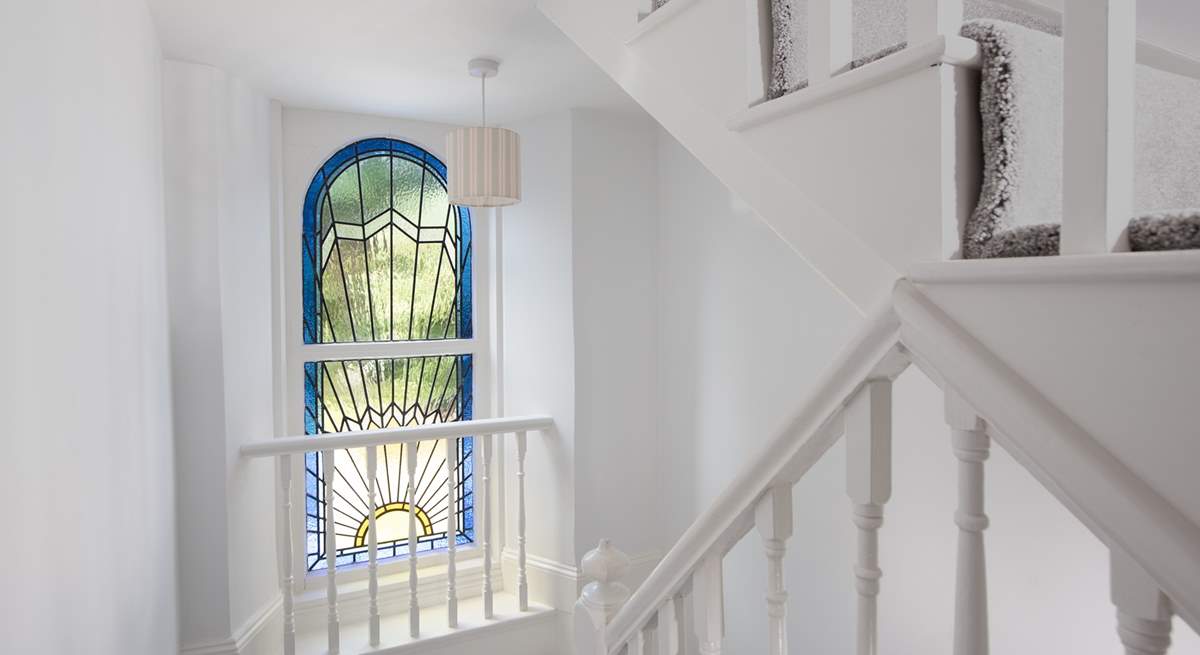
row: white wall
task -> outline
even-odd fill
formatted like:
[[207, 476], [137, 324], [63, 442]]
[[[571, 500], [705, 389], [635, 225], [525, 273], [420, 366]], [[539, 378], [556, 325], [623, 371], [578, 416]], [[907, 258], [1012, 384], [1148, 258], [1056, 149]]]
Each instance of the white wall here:
[[0, 283], [6, 303], [0, 336], [5, 373], [0, 384], [0, 411], [6, 419], [0, 440], [9, 466], [0, 480], [0, 491], [9, 502], [0, 556], [7, 564], [5, 612], [0, 613], [0, 643], [6, 653], [161, 655], [177, 648], [173, 471], [167, 347], [162, 179], [160, 50], [148, 13], [140, 0], [118, 0], [102, 3], [60, 0], [43, 2], [7, 2], [0, 6], [0, 79], [7, 90], [0, 111], [0, 191], [5, 199]]
[[179, 638], [184, 649], [221, 646], [259, 636], [268, 641], [276, 636], [276, 631], [257, 632], [278, 601], [273, 514], [275, 502], [274, 472], [270, 460], [244, 461], [237, 451], [242, 444], [268, 438], [275, 433], [273, 409], [271, 294], [270, 116], [267, 98], [209, 65], [168, 61], [164, 70], [164, 121], [173, 387], [175, 413], [181, 626]]
[[[663, 133], [659, 140], [659, 431], [671, 482], [663, 492], [663, 509], [672, 543], [806, 394], [810, 383], [860, 320], [842, 300], [672, 138]], [[1108, 589], [1108, 562], [1105, 548], [998, 446], [987, 464], [987, 506], [993, 523], [987, 533], [992, 648], [995, 653], [1067, 652], [1120, 654]], [[943, 420], [941, 392], [914, 367], [894, 386], [894, 492], [881, 534], [880, 644], [889, 652], [949, 652], [952, 643], [955, 543], [956, 464]], [[818, 653], [853, 652], [855, 599], [852, 573], [855, 539], [845, 487], [845, 448], [839, 444], [794, 488], [795, 529], [785, 567], [792, 648]], [[724, 565], [729, 653], [766, 652], [765, 565], [760, 538], [753, 532], [732, 550]], [[1173, 652], [1200, 652], [1200, 639], [1178, 620]]]
[[648, 116], [579, 110], [572, 111], [572, 174], [576, 424], [576, 560], [604, 538], [612, 538], [637, 559], [655, 558], [662, 540], [662, 526], [657, 514], [645, 511], [646, 499], [657, 497], [662, 481], [659, 466], [661, 454], [656, 438], [657, 382], [655, 318], [656, 295], [657, 192], [656, 139], [659, 129]]
[[[550, 517], [529, 522], [530, 553], [570, 568], [603, 537], [613, 538], [642, 564], [634, 575], [645, 575], [662, 545], [662, 527], [655, 513], [645, 511], [647, 501], [657, 497], [659, 452], [655, 436], [656, 365], [654, 360], [656, 204], [655, 124], [644, 115], [588, 110], [574, 110], [519, 122], [512, 127], [523, 135], [524, 201], [502, 212], [503, 245], [505, 413], [512, 415], [544, 411], [555, 415], [559, 432], [553, 440], [531, 443], [527, 476], [531, 517]], [[573, 594], [574, 580], [567, 578], [566, 587]]]
[[[522, 136], [523, 202], [501, 211], [502, 252], [500, 262], [503, 285], [504, 364], [502, 373], [504, 394], [503, 413], [509, 415], [548, 413], [556, 419], [556, 431], [552, 436], [531, 436], [527, 458], [528, 510], [528, 549], [532, 558], [571, 565], [575, 560], [575, 547], [576, 366], [573, 273], [572, 175], [571, 164], [572, 124], [570, 113], [565, 112], [511, 124]], [[530, 583], [535, 599], [558, 596], [558, 602], [571, 602], [562, 589], [562, 577], [539, 569], [531, 572]], [[515, 536], [515, 515], [508, 515], [508, 534]], [[511, 448], [506, 454], [506, 469], [513, 470]], [[511, 481], [507, 486], [509, 498], [516, 490]], [[573, 579], [567, 582], [573, 595]]]

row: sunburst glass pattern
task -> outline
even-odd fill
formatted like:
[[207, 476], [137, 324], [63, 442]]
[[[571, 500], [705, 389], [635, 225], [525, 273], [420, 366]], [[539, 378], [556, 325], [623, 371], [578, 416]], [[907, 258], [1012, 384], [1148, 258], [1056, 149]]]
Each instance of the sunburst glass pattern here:
[[[351, 144], [337, 153], [316, 173], [305, 200], [303, 252], [304, 338], [306, 343], [380, 342], [471, 338], [471, 237], [469, 211], [447, 203], [444, 164], [421, 148], [394, 139], [370, 139]], [[444, 441], [423, 442], [417, 445], [414, 507], [407, 502], [409, 452], [399, 445], [378, 448], [374, 507], [370, 507], [366, 449], [340, 450], [335, 455], [332, 498], [325, 498], [323, 463], [317, 452], [306, 455], [306, 554], [309, 571], [326, 568], [325, 530], [334, 530], [338, 565], [367, 561], [367, 517], [375, 514], [379, 558], [408, 555], [408, 515], [416, 519], [418, 552], [446, 547], [450, 512], [457, 514], [457, 544], [474, 541], [472, 439], [462, 439], [448, 449]], [[305, 426], [308, 434], [357, 431], [463, 420], [471, 418], [472, 365], [469, 354], [323, 361], [305, 363]], [[457, 490], [455, 508], [448, 507], [447, 483], [452, 480]]]

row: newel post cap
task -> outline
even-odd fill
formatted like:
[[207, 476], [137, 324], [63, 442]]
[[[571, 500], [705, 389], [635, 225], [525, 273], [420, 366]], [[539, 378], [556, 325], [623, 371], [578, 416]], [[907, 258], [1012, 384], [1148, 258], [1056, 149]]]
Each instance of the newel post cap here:
[[583, 588], [579, 602], [582, 607], [587, 610], [597, 628], [604, 626], [611, 620], [629, 598], [630, 594], [628, 587], [619, 581], [628, 571], [631, 562], [626, 554], [613, 546], [609, 540], [603, 538], [597, 547], [584, 555], [581, 562], [581, 570], [585, 579], [590, 580]]

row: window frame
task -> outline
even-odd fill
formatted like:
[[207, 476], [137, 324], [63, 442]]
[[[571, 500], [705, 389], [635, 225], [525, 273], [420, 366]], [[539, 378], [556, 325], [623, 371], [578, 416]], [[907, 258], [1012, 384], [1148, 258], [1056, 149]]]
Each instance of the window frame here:
[[[286, 435], [305, 435], [305, 401], [304, 362], [344, 359], [378, 359], [450, 355], [471, 355], [473, 359], [473, 418], [492, 417], [496, 391], [493, 362], [495, 326], [493, 322], [494, 238], [490, 211], [471, 207], [471, 295], [472, 329], [470, 338], [378, 342], [306, 343], [304, 332], [304, 287], [302, 259], [304, 232], [304, 196], [313, 178], [329, 159], [353, 143], [376, 138], [392, 139], [412, 144], [445, 162], [443, 149], [407, 135], [368, 133], [309, 153], [313, 160], [293, 164], [299, 171], [280, 171], [292, 176], [280, 191], [290, 196], [277, 203], [276, 230], [276, 295], [277, 333], [284, 346], [278, 350], [276, 402], [283, 408], [276, 414]], [[307, 570], [305, 521], [304, 456], [292, 460], [291, 537], [285, 546], [292, 548], [293, 574], [297, 592], [324, 588], [327, 569]], [[377, 574], [382, 578], [409, 570], [407, 556], [379, 561]], [[362, 564], [336, 569], [339, 582], [365, 580], [368, 573]], [[482, 525], [477, 522], [476, 543], [457, 547], [457, 558], [460, 562], [481, 557], [476, 545], [482, 538]], [[418, 568], [445, 566], [445, 550], [419, 554]], [[485, 499], [495, 509], [503, 506], [490, 500], [503, 488], [500, 475], [496, 475]], [[493, 518], [492, 543], [502, 531], [502, 510], [496, 509], [499, 519]], [[474, 471], [480, 471], [481, 448], [477, 442], [473, 449]]]

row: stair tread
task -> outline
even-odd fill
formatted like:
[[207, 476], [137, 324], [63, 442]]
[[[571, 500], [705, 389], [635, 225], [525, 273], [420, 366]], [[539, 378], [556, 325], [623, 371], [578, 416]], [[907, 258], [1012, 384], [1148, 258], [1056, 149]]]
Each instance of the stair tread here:
[[[547, 617], [555, 612], [552, 608], [531, 602], [527, 611], [521, 612], [518, 608], [518, 600], [515, 594], [499, 592], [493, 596], [494, 619], [483, 619], [483, 602], [480, 596], [460, 599], [458, 605], [459, 626], [451, 630], [446, 624], [445, 604], [421, 608], [421, 636], [415, 639], [409, 636], [409, 613], [405, 611], [382, 616], [380, 622], [381, 645], [375, 648], [369, 645], [368, 621], [364, 620], [340, 623], [341, 653], [369, 653], [376, 655], [389, 653], [410, 652], [418, 646], [441, 644], [460, 638], [475, 638], [479, 631], [501, 627], [510, 628]], [[297, 632], [297, 653], [325, 653], [327, 645], [327, 629], [323, 625]]]

